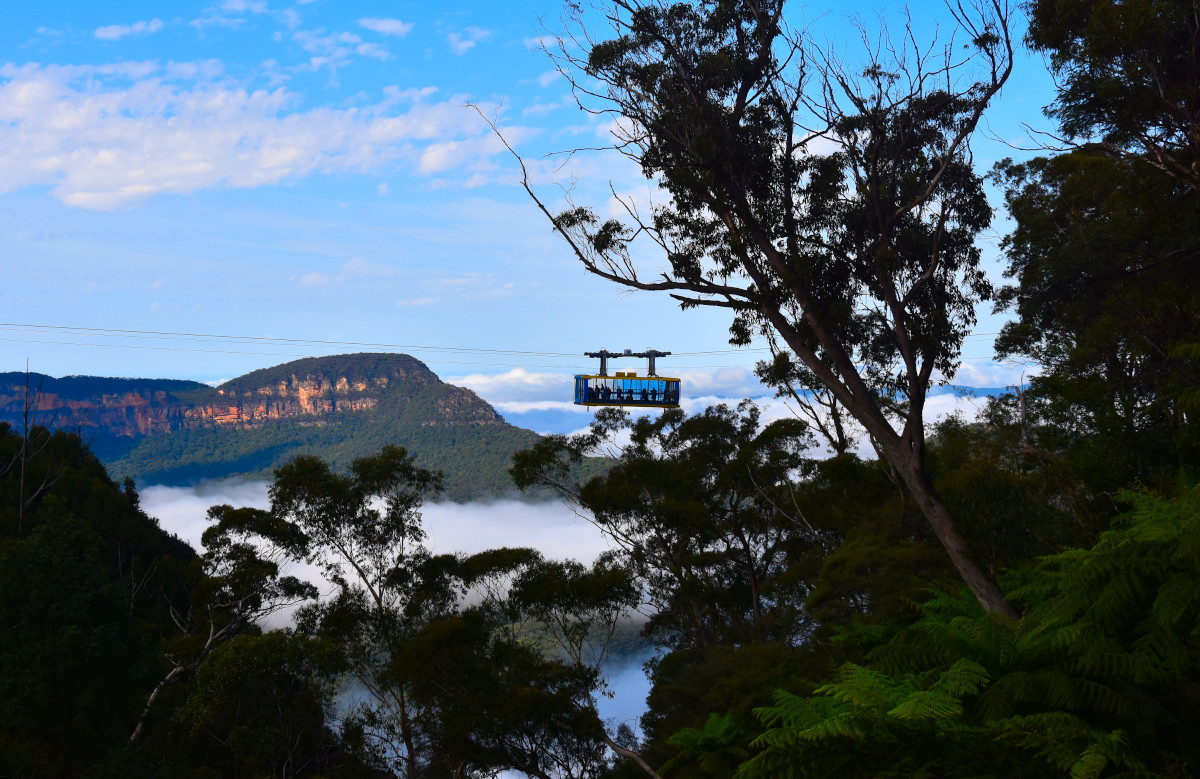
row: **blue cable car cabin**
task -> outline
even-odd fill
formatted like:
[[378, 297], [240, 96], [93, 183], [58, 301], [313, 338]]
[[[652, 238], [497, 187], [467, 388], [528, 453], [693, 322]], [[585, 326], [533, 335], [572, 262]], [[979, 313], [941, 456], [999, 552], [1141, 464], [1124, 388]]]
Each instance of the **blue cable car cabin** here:
[[[649, 408], [675, 408], [679, 406], [680, 394], [680, 379], [657, 376], [655, 368], [655, 358], [671, 354], [650, 349], [645, 352], [635, 353], [626, 348], [623, 352], [613, 352], [603, 349], [597, 352], [584, 353], [586, 357], [600, 358], [600, 369], [598, 374], [575, 376], [575, 404], [586, 406], [623, 406]], [[643, 358], [648, 360], [647, 376], [638, 377], [635, 372], [616, 372], [615, 376], [608, 376], [607, 359], [621, 357]]]
[[625, 373], [617, 372], [615, 376], [601, 375], [575, 375], [575, 404], [586, 406], [620, 406], [662, 408], [675, 408], [679, 406], [680, 379], [654, 376], [639, 377], [633, 372]]

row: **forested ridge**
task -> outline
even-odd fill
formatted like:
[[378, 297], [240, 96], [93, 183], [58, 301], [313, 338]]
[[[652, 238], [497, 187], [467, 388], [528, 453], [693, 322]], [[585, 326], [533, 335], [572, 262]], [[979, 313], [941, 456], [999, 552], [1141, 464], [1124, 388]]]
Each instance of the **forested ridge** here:
[[506, 423], [491, 406], [466, 389], [444, 383], [421, 362], [407, 355], [366, 353], [303, 359], [255, 371], [212, 387], [195, 382], [164, 379], [125, 379], [79, 376], [59, 378], [25, 373], [0, 374], [0, 419], [21, 426], [27, 389], [37, 400], [41, 419], [64, 429], [75, 429], [118, 479], [128, 475], [141, 484], [185, 485], [222, 478], [268, 479], [274, 469], [299, 453], [319, 455], [339, 469], [389, 443], [403, 444], [423, 467], [442, 471], [446, 477], [445, 498], [463, 500], [505, 496], [513, 491], [505, 469], [514, 452], [536, 441], [536, 433]]
[[[347, 463], [297, 455], [274, 470], [268, 510], [214, 505], [201, 553], [164, 533], [140, 508], [134, 481], [116, 484], [74, 432], [0, 424], [0, 775], [494, 777], [507, 770], [528, 777], [1193, 777], [1200, 772], [1200, 155], [1200, 6], [1191, 0], [1041, 0], [1029, 4], [1025, 44], [1046, 55], [1060, 86], [1048, 113], [1060, 124], [1062, 147], [990, 171], [1014, 224], [1002, 243], [1008, 270], [999, 288], [981, 275], [975, 241], [992, 217], [966, 143], [1007, 72], [1008, 18], [1000, 4], [959, 20], [984, 68], [981, 81], [915, 78], [878, 60], [857, 80], [828, 61], [811, 78], [860, 98], [827, 113], [828, 154], [790, 146], [798, 95], [780, 83], [781, 3], [615, 4], [615, 33], [572, 64], [600, 82], [638, 130], [626, 148], [672, 196], [647, 229], [662, 239], [671, 271], [651, 282], [636, 274], [626, 247], [641, 232], [577, 207], [549, 218], [590, 273], [730, 310], [734, 342], [759, 334], [778, 348], [758, 371], [798, 413], [765, 425], [753, 402], [639, 418], [605, 408], [586, 433], [537, 439], [512, 459], [510, 474], [518, 488], [553, 490], [609, 537], [614, 549], [594, 561], [550, 560], [531, 548], [436, 556], [424, 546], [420, 506], [444, 491], [444, 478], [389, 441]], [[1010, 313], [996, 350], [1039, 365], [1028, 385], [988, 400], [976, 419], [924, 420], [922, 406], [937, 367], [948, 380], [977, 306], [989, 302]], [[639, 727], [599, 720], [607, 660], [636, 614], [652, 687]], [[332, 586], [326, 595], [288, 573], [300, 561], [315, 566]], [[291, 628], [264, 631], [263, 618], [294, 607]], [[612, 458], [603, 474], [588, 469], [594, 455]], [[859, 442], [873, 443], [878, 458], [856, 456]]]

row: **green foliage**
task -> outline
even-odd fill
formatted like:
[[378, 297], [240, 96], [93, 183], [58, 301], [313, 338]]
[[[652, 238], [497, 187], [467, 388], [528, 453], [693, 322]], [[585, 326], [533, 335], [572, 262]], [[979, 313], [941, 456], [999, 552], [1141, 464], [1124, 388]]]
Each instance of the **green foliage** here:
[[[965, 554], [965, 543], [924, 471], [925, 407], [935, 373], [953, 378], [964, 338], [975, 322], [975, 306], [994, 292], [981, 266], [976, 238], [993, 216], [968, 146], [987, 106], [1012, 73], [1012, 50], [1007, 3], [960, 4], [953, 17], [971, 42], [959, 58], [949, 45], [935, 57], [910, 35], [866, 49], [864, 67], [856, 73], [801, 32], [789, 31], [782, 2], [633, 2], [616, 3], [605, 17], [613, 37], [596, 42], [581, 20], [585, 57], [563, 51], [564, 72], [576, 67], [596, 84], [585, 91], [632, 128], [618, 147], [670, 196], [645, 218], [631, 211], [627, 224], [572, 205], [552, 221], [588, 272], [630, 288], [671, 293], [685, 307], [712, 306], [731, 310], [730, 343], [748, 345], [756, 333], [788, 355], [759, 374], [782, 388], [811, 381], [815, 405], [829, 409], [834, 423], [816, 425], [837, 452], [848, 451], [850, 437], [840, 423], [842, 409], [868, 433], [879, 455], [911, 494], [962, 578], [990, 611], [1012, 613], [992, 578]], [[643, 279], [631, 246], [640, 236], [654, 242], [668, 270]], [[815, 424], [824, 412], [802, 400]]]
[[1042, 0], [1030, 4], [1028, 44], [1048, 55], [1060, 90], [1048, 113], [1058, 120], [1067, 137], [1101, 140], [1108, 149], [1125, 150], [1143, 159], [1144, 164], [1185, 182], [1194, 189], [1200, 184], [1200, 173], [1196, 166], [1200, 144], [1197, 83], [1200, 67], [1196, 52], [1200, 37], [1200, 19], [1191, 0]]
[[154, 668], [152, 645], [130, 613], [130, 603], [121, 583], [111, 578], [104, 562], [102, 540], [87, 522], [71, 514], [65, 502], [50, 496], [39, 514], [40, 522], [28, 536], [15, 540], [0, 540], [0, 772], [21, 776], [76, 776], [98, 762], [127, 736]]
[[25, 776], [77, 776], [91, 770], [131, 776], [145, 767], [145, 760], [123, 749], [147, 695], [162, 674], [160, 642], [176, 633], [170, 613], [187, 609], [195, 553], [184, 543], [164, 532], [139, 509], [133, 486], [120, 491], [76, 435], [33, 427], [28, 442], [0, 422], [0, 771]]
[[1043, 448], [1064, 457], [1082, 483], [1097, 491], [1146, 483], [1162, 487], [1180, 468], [1192, 467], [1200, 447], [1195, 411], [1188, 401], [1200, 380], [1200, 365], [1192, 346], [1200, 341], [1199, 229], [1195, 215], [1200, 207], [1200, 97], [1195, 86], [1200, 75], [1200, 17], [1192, 0], [1041, 0], [1030, 4], [1029, 44], [1048, 55], [1059, 93], [1048, 111], [1067, 138], [1082, 142], [1065, 154], [997, 166], [1016, 229], [1003, 240], [1015, 283], [1001, 291], [1000, 302], [1019, 316], [1005, 328], [997, 344], [999, 353], [1030, 356], [1045, 368], [1033, 383], [1031, 421], [1045, 432]]
[[1047, 444], [1036, 430], [1021, 426], [1010, 403], [1017, 398], [1009, 397], [990, 404], [982, 421], [968, 424], [954, 417], [938, 423], [930, 440], [929, 469], [937, 489], [956, 518], [974, 558], [996, 576], [1004, 569], [1064, 548], [1092, 544], [1102, 528], [1106, 526], [1114, 510], [1108, 498], [1098, 500], [1083, 493], [1071, 467], [1041, 445]]
[[[637, 234], [650, 233], [665, 249], [671, 271], [661, 289], [680, 290], [689, 305], [722, 305], [736, 310], [731, 334], [744, 341], [753, 330], [775, 330], [813, 370], [817, 362], [844, 375], [852, 362], [869, 365], [862, 378], [884, 395], [914, 390], [891, 370], [908, 348], [949, 373], [976, 301], [989, 295], [988, 283], [979, 270], [975, 236], [992, 215], [962, 143], [991, 95], [986, 77], [957, 93], [940, 90], [911, 74], [911, 83], [887, 72], [892, 63], [874, 61], [861, 77], [825, 63], [786, 33], [781, 1], [752, 6], [731, 2], [691, 3], [631, 4], [612, 16], [617, 36], [592, 45], [582, 66], [614, 109], [639, 127], [627, 150], [670, 194], [672, 201], [637, 230], [576, 207], [556, 217], [556, 228], [578, 240], [584, 265], [609, 279], [641, 287], [630, 267], [628, 246]], [[796, 127], [821, 126], [835, 150], [823, 155], [807, 144]], [[993, 39], [979, 50], [1000, 65], [990, 74], [1003, 80], [1003, 42]], [[903, 346], [884, 312], [891, 306], [906, 309], [894, 327], [906, 330]], [[791, 97], [807, 92], [827, 92], [825, 102]], [[931, 251], [940, 258], [925, 274]], [[936, 189], [938, 208], [926, 203]], [[769, 321], [767, 309], [786, 319]], [[839, 97], [854, 110], [841, 111]]]
[[745, 734], [733, 717], [710, 714], [702, 729], [684, 728], [670, 737], [669, 743], [679, 749], [678, 754], [663, 765], [661, 770], [664, 775], [673, 775], [677, 766], [688, 766], [699, 775], [716, 776], [729, 776], [749, 756], [748, 750], [739, 744], [745, 740]]
[[757, 711], [768, 730], [752, 744], [759, 752], [739, 769], [738, 776], [907, 776], [976, 775], [1092, 777], [1162, 773], [1195, 761], [1200, 643], [1200, 487], [1192, 485], [1170, 499], [1146, 493], [1123, 496], [1132, 509], [1089, 550], [1074, 549], [1043, 558], [1014, 572], [1010, 596], [1029, 605], [1019, 623], [984, 613], [971, 601], [942, 595], [926, 603], [923, 618], [871, 653], [869, 666], [846, 664], [836, 678], [807, 697], [777, 692], [775, 705]]
[[239, 636], [215, 650], [199, 669], [183, 706], [174, 715], [176, 725], [186, 734], [183, 748], [188, 762], [196, 768], [206, 768], [222, 775], [277, 776], [319, 775], [331, 769], [339, 746], [328, 725], [333, 711], [334, 684], [340, 670], [337, 655], [321, 644], [284, 630], [265, 634]]
[[1132, 486], [1136, 478], [1156, 484], [1200, 451], [1194, 416], [1178, 406], [1179, 397], [1200, 376], [1200, 365], [1185, 349], [1200, 333], [1200, 286], [1195, 266], [1200, 256], [1200, 227], [1192, 216], [1200, 209], [1200, 191], [1129, 158], [1089, 148], [1001, 168], [1016, 228], [1004, 241], [1015, 283], [1000, 292], [1001, 306], [1014, 311], [1019, 319], [1006, 325], [996, 345], [999, 354], [1027, 356], [1045, 367], [1029, 391], [1029, 427], [1040, 428], [1041, 448], [1064, 456], [1081, 479], [1097, 488]]
[[[654, 683], [642, 722], [647, 741], [641, 754], [656, 764], [669, 764], [677, 776], [722, 775], [716, 766], [728, 765], [760, 729], [751, 709], [768, 700], [771, 689], [818, 679], [841, 660], [860, 656], [871, 630], [906, 623], [917, 615], [915, 604], [928, 596], [926, 589], [946, 574], [946, 560], [883, 467], [846, 455], [816, 463], [803, 456], [811, 438], [802, 422], [787, 420], [760, 428], [756, 409], [746, 402], [737, 411], [720, 406], [690, 417], [671, 411], [655, 420], [631, 420], [619, 411], [598, 413], [596, 422], [586, 435], [546, 438], [535, 448], [516, 456], [513, 471], [518, 484], [552, 486], [593, 515], [596, 524], [620, 545], [619, 558], [637, 575], [643, 593], [654, 604], [645, 632], [661, 653], [647, 665]], [[676, 732], [702, 732], [710, 712], [724, 715], [739, 739], [718, 755], [703, 758], [707, 769], [682, 756], [684, 745], [670, 740]], [[582, 480], [575, 469], [589, 452], [610, 452], [615, 463], [604, 475]], [[630, 444], [617, 451], [608, 446], [617, 431], [629, 430]], [[683, 751], [698, 761], [707, 746], [692, 744]]]
[[434, 714], [430, 764], [448, 772], [514, 770], [530, 776], [595, 777], [607, 771], [603, 730], [593, 700], [602, 686], [601, 668], [618, 618], [636, 599], [627, 574], [600, 563], [589, 571], [577, 563], [546, 562], [530, 550], [495, 550], [468, 558], [460, 564], [474, 587], [480, 584], [480, 567], [509, 580], [506, 585], [479, 589], [480, 602], [432, 620], [397, 650], [390, 668], [411, 687], [413, 700]]

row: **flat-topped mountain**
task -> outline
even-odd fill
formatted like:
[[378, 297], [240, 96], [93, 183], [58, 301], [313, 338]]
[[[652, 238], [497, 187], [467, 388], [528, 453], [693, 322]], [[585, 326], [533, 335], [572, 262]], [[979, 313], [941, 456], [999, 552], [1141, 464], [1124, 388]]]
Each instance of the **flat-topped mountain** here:
[[[142, 484], [183, 484], [233, 476], [269, 479], [272, 469], [299, 454], [316, 454], [339, 468], [390, 443], [407, 447], [419, 465], [445, 471], [448, 497], [463, 499], [502, 495], [512, 490], [506, 470], [514, 452], [532, 445], [537, 434], [509, 424], [471, 390], [446, 384], [418, 360], [408, 355], [367, 353], [303, 359], [246, 374], [214, 388], [197, 382], [156, 379], [121, 379], [73, 376], [59, 379], [30, 373], [29, 388], [37, 393], [37, 422], [64, 429], [77, 429], [118, 480], [129, 474]], [[0, 373], [0, 419], [20, 427], [26, 396], [26, 373]]]

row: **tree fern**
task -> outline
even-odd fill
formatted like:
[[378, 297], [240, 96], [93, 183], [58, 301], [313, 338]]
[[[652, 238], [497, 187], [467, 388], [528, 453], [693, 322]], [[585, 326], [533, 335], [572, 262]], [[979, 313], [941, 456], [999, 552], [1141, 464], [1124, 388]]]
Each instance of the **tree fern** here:
[[796, 776], [1057, 776], [1085, 779], [1118, 776], [1155, 776], [1154, 767], [1176, 774], [1200, 762], [1195, 736], [1200, 720], [1200, 527], [1200, 487], [1193, 486], [1171, 499], [1146, 493], [1120, 495], [1130, 509], [1088, 550], [1070, 550], [1039, 560], [1010, 576], [1009, 598], [1028, 605], [1020, 622], [984, 613], [972, 598], [940, 594], [923, 605], [923, 618], [869, 654], [868, 665], [845, 665], [835, 679], [805, 698], [778, 692], [772, 705], [755, 711], [767, 729], [751, 746], [758, 751], [735, 775], [743, 779]]

